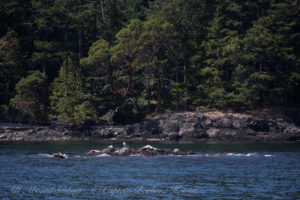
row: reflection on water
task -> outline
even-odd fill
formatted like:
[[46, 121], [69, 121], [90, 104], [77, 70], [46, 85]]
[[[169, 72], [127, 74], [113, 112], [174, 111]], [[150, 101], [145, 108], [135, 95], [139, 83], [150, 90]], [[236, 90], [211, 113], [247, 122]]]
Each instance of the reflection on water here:
[[[152, 146], [171, 150], [177, 148], [183, 151], [193, 151], [197, 154], [193, 156], [162, 156], [146, 157], [142, 156], [114, 157], [105, 156], [97, 157], [84, 157], [84, 153], [92, 149], [101, 149], [111, 144], [95, 142], [69, 142], [47, 143], [0, 143], [0, 199], [38, 199], [42, 198], [51, 199], [61, 198], [66, 199], [142, 199], [214, 199], [218, 198], [223, 199], [298, 199], [300, 188], [298, 182], [300, 175], [299, 165], [300, 157], [300, 144], [169, 144], [151, 143]], [[51, 154], [61, 152], [69, 155], [68, 159], [54, 159]], [[130, 147], [138, 148], [143, 146], [147, 143], [128, 143]], [[121, 147], [122, 143], [113, 143], [117, 147]]]

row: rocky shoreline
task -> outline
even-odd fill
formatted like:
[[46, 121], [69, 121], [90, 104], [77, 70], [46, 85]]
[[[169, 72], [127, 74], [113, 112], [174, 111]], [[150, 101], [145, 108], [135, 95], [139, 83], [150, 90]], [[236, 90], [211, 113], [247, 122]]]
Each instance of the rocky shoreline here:
[[96, 125], [89, 125], [73, 126], [64, 124], [34, 125], [28, 125], [5, 123], [0, 123], [0, 141], [62, 141], [79, 140], [140, 141], [178, 141], [223, 142], [279, 142], [300, 141], [300, 128], [290, 119], [286, 116], [281, 114], [272, 115], [264, 114], [258, 115], [246, 113], [241, 113], [229, 111], [215, 111], [204, 111], [176, 113], [163, 115], [150, 120], [135, 124], [122, 126], [118, 125], [111, 126], [106, 124]]

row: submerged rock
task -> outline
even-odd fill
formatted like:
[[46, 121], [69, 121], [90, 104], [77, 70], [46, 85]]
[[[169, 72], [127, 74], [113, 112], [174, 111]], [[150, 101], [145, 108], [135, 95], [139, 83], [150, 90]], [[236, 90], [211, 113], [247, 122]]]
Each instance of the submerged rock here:
[[223, 152], [221, 153], [217, 153], [214, 155], [219, 156], [228, 155], [230, 153], [228, 152]]
[[54, 153], [52, 156], [55, 158], [66, 159], [69, 157], [65, 154], [62, 154], [60, 151], [59, 153]]
[[88, 152], [84, 155], [89, 156], [93, 156], [103, 154], [102, 151], [96, 150], [92, 150]]

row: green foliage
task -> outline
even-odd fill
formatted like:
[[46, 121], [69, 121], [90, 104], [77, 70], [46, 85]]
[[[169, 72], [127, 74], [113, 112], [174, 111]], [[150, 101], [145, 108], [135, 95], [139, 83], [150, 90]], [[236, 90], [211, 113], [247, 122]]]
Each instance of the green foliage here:
[[95, 118], [95, 112], [92, 108], [88, 101], [85, 93], [81, 76], [79, 66], [77, 66], [69, 60], [65, 61], [60, 70], [58, 78], [55, 79], [52, 86], [52, 95], [50, 96], [52, 115], [51, 117], [55, 117], [64, 122], [75, 123], [81, 123], [89, 119]]
[[45, 120], [46, 116], [46, 109], [42, 99], [43, 95], [43, 89], [45, 86], [46, 78], [45, 74], [42, 73], [38, 71], [34, 71], [33, 73], [20, 80], [16, 85], [16, 93], [15, 97], [11, 99], [11, 105], [15, 108], [21, 111], [24, 116], [29, 117], [30, 120], [36, 121]]
[[89, 55], [86, 59], [82, 59], [81, 62], [82, 65], [86, 64], [91, 65], [96, 65], [101, 63], [102, 62], [106, 62], [110, 55], [109, 43], [106, 41], [102, 39], [93, 43], [89, 50]]
[[14, 30], [10, 30], [1, 38], [0, 39], [0, 104], [9, 104], [9, 100], [13, 95], [13, 89], [15, 86], [16, 82], [20, 79], [22, 74], [23, 74], [23, 69], [21, 68], [22, 58], [21, 50], [18, 38], [17, 39], [17, 34]]
[[[134, 96], [139, 103], [143, 101], [139, 99], [145, 99], [145, 92], [142, 87], [146, 84], [150, 84], [151, 80], [146, 78], [152, 74], [160, 79], [160, 66], [154, 66], [156, 57], [162, 46], [163, 42], [166, 42], [166, 38], [172, 29], [171, 25], [160, 18], [152, 18], [144, 22], [140, 20], [132, 20], [128, 26], [120, 30], [116, 35], [116, 41], [115, 45], [111, 47], [107, 41], [101, 39], [93, 43], [89, 51], [88, 57], [81, 59], [81, 64], [88, 67], [88, 66], [93, 67], [105, 73], [106, 83], [103, 87], [101, 93], [105, 93], [105, 91], [110, 91], [113, 96], [120, 99], [122, 105], [128, 96]], [[138, 103], [142, 108], [145, 104]], [[145, 77], [146, 82], [140, 80]], [[159, 90], [157, 95], [161, 95]], [[137, 85], [134, 89], [133, 85]], [[117, 107], [118, 103], [114, 106]], [[142, 72], [148, 72], [145, 74]]]

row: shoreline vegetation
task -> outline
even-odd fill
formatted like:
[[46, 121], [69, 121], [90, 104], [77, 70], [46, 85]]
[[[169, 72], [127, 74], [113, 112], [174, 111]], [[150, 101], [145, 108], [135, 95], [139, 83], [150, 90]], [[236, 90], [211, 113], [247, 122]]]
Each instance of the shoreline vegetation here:
[[125, 125], [112, 125], [107, 122], [74, 125], [50, 121], [43, 125], [37, 124], [0, 123], [0, 141], [66, 141], [89, 140], [118, 141], [126, 141], [179, 142], [185, 143], [194, 142], [216, 143], [229, 142], [300, 142], [300, 127], [291, 118], [284, 114], [267, 111], [258, 111], [241, 112], [214, 110], [203, 110], [201, 111], [174, 113], [161, 115], [138, 123]]

